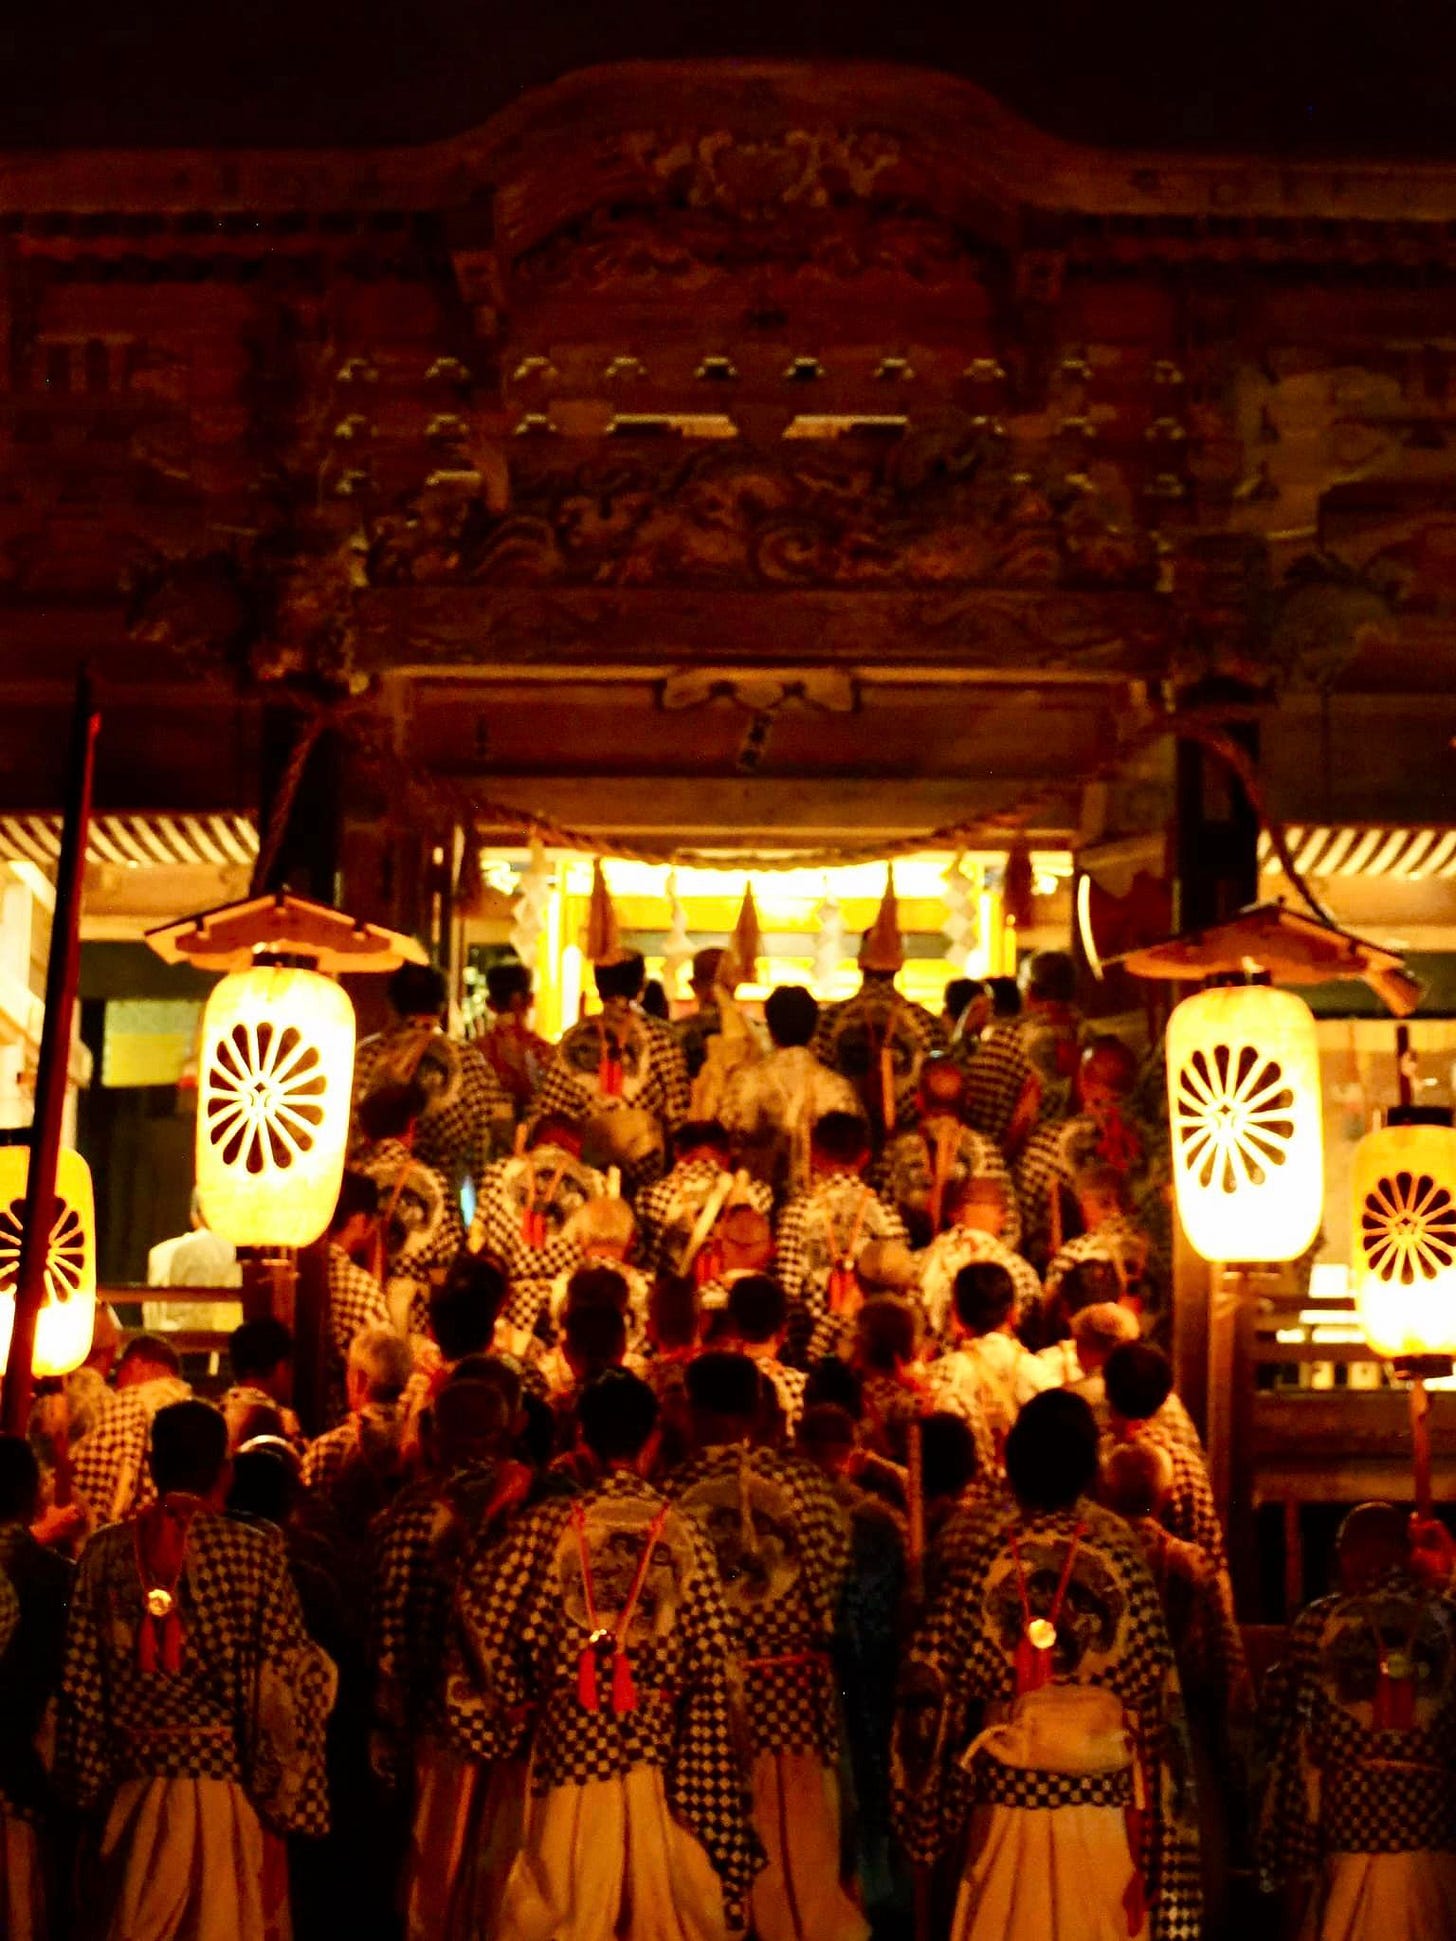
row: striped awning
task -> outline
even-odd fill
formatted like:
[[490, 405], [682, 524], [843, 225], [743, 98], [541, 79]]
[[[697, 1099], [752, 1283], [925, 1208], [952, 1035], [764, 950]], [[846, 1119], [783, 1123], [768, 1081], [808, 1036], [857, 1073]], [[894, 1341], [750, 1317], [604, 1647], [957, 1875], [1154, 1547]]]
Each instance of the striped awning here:
[[[1456, 827], [1440, 826], [1344, 825], [1291, 825], [1283, 831], [1300, 874], [1309, 877], [1388, 877], [1407, 880], [1456, 879]], [[1260, 837], [1260, 868], [1277, 872], [1281, 867], [1266, 833]]]
[[[198, 866], [248, 867], [254, 862], [258, 849], [257, 830], [249, 817], [233, 813], [191, 814], [105, 814], [94, 815], [89, 827], [87, 857], [90, 863], [127, 867]], [[0, 861], [28, 861], [51, 873], [59, 860], [62, 818], [58, 815], [0, 815]]]

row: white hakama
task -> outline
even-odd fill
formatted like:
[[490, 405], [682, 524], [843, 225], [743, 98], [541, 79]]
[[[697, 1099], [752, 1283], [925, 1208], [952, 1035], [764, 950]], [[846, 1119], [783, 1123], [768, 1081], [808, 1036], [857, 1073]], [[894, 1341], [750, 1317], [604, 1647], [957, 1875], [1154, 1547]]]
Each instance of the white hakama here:
[[870, 1925], [841, 1882], [841, 1820], [838, 1777], [812, 1753], [765, 1753], [756, 1756], [753, 1767], [754, 1826], [767, 1853], [767, 1864], [754, 1880], [751, 1909], [758, 1941], [868, 1941]]
[[1456, 1853], [1418, 1850], [1383, 1854], [1336, 1853], [1329, 1857], [1301, 1932], [1300, 1941], [1452, 1941], [1456, 1934]]
[[1148, 1931], [1136, 1892], [1124, 1810], [1114, 1806], [1074, 1805], [1043, 1809], [983, 1804], [973, 1815], [967, 1866], [957, 1900], [950, 1941], [1078, 1941], [1136, 1941]]
[[97, 1860], [97, 1891], [83, 1898], [103, 1910], [101, 1927], [86, 1930], [110, 1941], [288, 1941], [291, 1934], [286, 1853], [283, 1841], [266, 1830], [241, 1786], [228, 1780], [153, 1778], [126, 1779], [117, 1787], [106, 1814]]

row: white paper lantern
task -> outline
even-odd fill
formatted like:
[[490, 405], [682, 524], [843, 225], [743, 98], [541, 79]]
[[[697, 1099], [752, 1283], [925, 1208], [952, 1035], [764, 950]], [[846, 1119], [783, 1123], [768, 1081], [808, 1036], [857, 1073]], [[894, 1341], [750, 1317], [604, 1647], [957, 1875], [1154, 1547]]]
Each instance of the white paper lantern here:
[[[33, 1370], [38, 1377], [64, 1374], [81, 1365], [91, 1349], [96, 1302], [95, 1214], [91, 1172], [82, 1156], [64, 1148], [58, 1153], [55, 1204], [45, 1276], [45, 1299], [37, 1317]], [[30, 1153], [25, 1146], [0, 1147], [0, 1368], [7, 1362], [14, 1323], [16, 1289]]]
[[1456, 1136], [1447, 1113], [1435, 1108], [1397, 1108], [1385, 1127], [1362, 1138], [1353, 1157], [1351, 1191], [1353, 1223], [1351, 1277], [1360, 1325], [1370, 1347], [1384, 1358], [1399, 1359], [1456, 1354]]
[[197, 1119], [196, 1181], [207, 1227], [237, 1245], [306, 1246], [325, 1232], [340, 1190], [349, 1129], [355, 1036], [354, 1006], [338, 983], [316, 971], [288, 966], [260, 966], [225, 977], [215, 988], [204, 1011]]
[[1180, 1218], [1191, 1245], [1206, 1259], [1233, 1262], [1272, 1262], [1293, 1259], [1306, 1251], [1319, 1230], [1323, 1200], [1323, 1145], [1319, 1055], [1314, 1017], [1298, 996], [1266, 986], [1235, 986], [1204, 991], [1183, 1001], [1172, 1014], [1166, 1037], [1173, 1175]]

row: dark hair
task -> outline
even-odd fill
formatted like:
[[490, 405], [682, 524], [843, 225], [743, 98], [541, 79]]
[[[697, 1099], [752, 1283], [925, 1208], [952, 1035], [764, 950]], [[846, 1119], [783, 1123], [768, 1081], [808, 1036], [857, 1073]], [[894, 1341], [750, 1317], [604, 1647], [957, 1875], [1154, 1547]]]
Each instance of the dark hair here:
[[509, 1415], [514, 1415], [521, 1405], [524, 1386], [521, 1375], [514, 1365], [492, 1354], [473, 1354], [463, 1358], [451, 1368], [439, 1390], [437, 1398], [458, 1387], [475, 1386], [489, 1388], [501, 1397]]
[[628, 1371], [616, 1367], [607, 1371], [585, 1386], [578, 1403], [577, 1418], [582, 1439], [601, 1462], [631, 1460], [638, 1456], [649, 1440], [656, 1425], [659, 1411], [656, 1395], [646, 1383]]
[[265, 1377], [291, 1358], [293, 1351], [293, 1337], [289, 1328], [275, 1317], [265, 1316], [243, 1323], [230, 1334], [228, 1346], [229, 1358], [234, 1378], [242, 1382], [253, 1376]]
[[805, 1408], [819, 1404], [830, 1404], [840, 1407], [857, 1423], [863, 1419], [863, 1398], [860, 1380], [848, 1363], [837, 1357], [826, 1357], [813, 1365], [808, 1372], [804, 1393]]
[[450, 1265], [442, 1285], [431, 1292], [429, 1303], [429, 1330], [446, 1360], [453, 1362], [488, 1349], [508, 1293], [508, 1281], [500, 1265], [490, 1257], [461, 1250]]
[[427, 1109], [428, 1098], [422, 1086], [415, 1080], [382, 1084], [369, 1092], [360, 1102], [357, 1109], [358, 1124], [366, 1139], [372, 1143], [380, 1140], [402, 1138]]
[[671, 1016], [670, 1005], [662, 980], [654, 978], [647, 981], [644, 985], [641, 998], [642, 1008], [647, 1015], [663, 1022], [668, 1022]]
[[1098, 1474], [1098, 1431], [1093, 1413], [1082, 1397], [1066, 1389], [1051, 1389], [1033, 1397], [1024, 1405], [1008, 1434], [1005, 1447], [1005, 1467], [1014, 1494], [1022, 1507], [1041, 1512], [1067, 1508], [1090, 1488]]
[[[457, 1464], [496, 1449], [510, 1427], [519, 1401], [519, 1383], [515, 1383], [514, 1398], [510, 1393], [510, 1371], [500, 1368], [504, 1381], [496, 1383], [454, 1370], [431, 1404], [431, 1417], [437, 1447], [446, 1462]], [[477, 1365], [488, 1366], [480, 1357]]]
[[1028, 997], [1047, 1002], [1072, 1003], [1076, 993], [1076, 974], [1073, 959], [1068, 953], [1054, 950], [1036, 952], [1030, 960], [1025, 972], [1025, 987]]
[[825, 1453], [832, 1448], [852, 1448], [856, 1438], [856, 1427], [854, 1419], [847, 1410], [835, 1404], [825, 1402], [806, 1408], [800, 1420], [795, 1440], [797, 1447], [805, 1451], [817, 1450]]
[[1091, 1258], [1074, 1262], [1064, 1273], [1058, 1285], [1057, 1295], [1065, 1314], [1070, 1317], [1093, 1305], [1119, 1304], [1124, 1290], [1114, 1262], [1103, 1258]]
[[917, 1320], [915, 1311], [909, 1303], [892, 1295], [881, 1295], [865, 1300], [856, 1321], [857, 1342], [865, 1361], [878, 1373], [890, 1373], [900, 1364], [913, 1360], [917, 1343]]
[[640, 952], [631, 952], [616, 962], [594, 966], [594, 976], [597, 990], [601, 999], [616, 998], [634, 999], [641, 993], [645, 979], [645, 962]]
[[986, 979], [986, 988], [991, 998], [993, 1015], [998, 1021], [1014, 1018], [1020, 1014], [1022, 1007], [1021, 991], [1015, 977], [997, 976]]
[[676, 1158], [680, 1159], [693, 1150], [707, 1147], [726, 1155], [730, 1148], [729, 1134], [721, 1123], [713, 1119], [686, 1120], [678, 1129], [673, 1138], [673, 1150]]
[[1013, 1311], [1015, 1304], [1015, 1288], [1009, 1271], [998, 1262], [971, 1262], [958, 1271], [953, 1286], [953, 1299], [956, 1316], [969, 1331], [976, 1335], [988, 1334], [1003, 1326]]
[[177, 1490], [204, 1496], [215, 1487], [227, 1460], [228, 1442], [226, 1421], [218, 1409], [206, 1402], [190, 1398], [161, 1408], [152, 1420], [150, 1447], [150, 1469], [159, 1496]]
[[386, 985], [386, 995], [393, 1011], [400, 1018], [429, 1015], [440, 1018], [446, 1009], [448, 986], [444, 974], [433, 965], [404, 962], [392, 973]]
[[1155, 1345], [1140, 1340], [1118, 1344], [1109, 1354], [1103, 1370], [1107, 1403], [1117, 1414], [1130, 1421], [1145, 1421], [1157, 1413], [1172, 1392], [1173, 1382], [1171, 1365], [1166, 1354]]
[[370, 1176], [356, 1170], [346, 1170], [343, 1175], [338, 1196], [330, 1222], [330, 1232], [340, 1232], [352, 1218], [361, 1215], [372, 1220], [379, 1213], [379, 1184]]
[[750, 1358], [736, 1353], [714, 1350], [702, 1354], [687, 1366], [685, 1383], [690, 1405], [695, 1415], [716, 1417], [734, 1421], [751, 1422], [758, 1416], [760, 1405], [760, 1386], [758, 1369]]
[[943, 1001], [945, 1010], [956, 1023], [961, 1019], [977, 995], [984, 995], [985, 988], [979, 981], [964, 977], [950, 979], [945, 986]]
[[814, 1036], [819, 1017], [819, 1006], [813, 995], [806, 987], [795, 985], [780, 985], [771, 990], [764, 1003], [764, 1017], [774, 1044], [782, 1048], [807, 1045]]
[[0, 1522], [31, 1522], [35, 1517], [40, 1487], [40, 1471], [36, 1455], [25, 1437], [0, 1434]]
[[702, 1317], [698, 1285], [694, 1277], [659, 1274], [652, 1288], [649, 1305], [652, 1335], [662, 1349], [687, 1348], [698, 1341]]
[[118, 1362], [118, 1372], [139, 1363], [163, 1368], [172, 1376], [180, 1375], [180, 1360], [176, 1351], [170, 1343], [156, 1335], [144, 1333], [133, 1338], [125, 1347]]
[[814, 1124], [811, 1135], [811, 1152], [838, 1165], [853, 1166], [862, 1161], [869, 1153], [869, 1133], [865, 1120], [857, 1114], [846, 1111], [832, 1111], [822, 1115]]
[[485, 978], [488, 1000], [493, 1008], [504, 1010], [517, 995], [531, 995], [533, 987], [532, 975], [526, 965], [518, 960], [509, 959], [492, 964], [486, 969]]
[[609, 1309], [624, 1315], [630, 1302], [630, 1286], [624, 1274], [614, 1267], [605, 1264], [579, 1266], [571, 1275], [566, 1288], [565, 1315], [593, 1307]]
[[582, 1138], [582, 1126], [563, 1112], [545, 1111], [529, 1127], [526, 1141], [528, 1149], [544, 1144], [552, 1143], [564, 1135], [579, 1150]]
[[978, 1463], [974, 1435], [968, 1422], [961, 1416], [947, 1412], [933, 1412], [921, 1418], [921, 1446], [923, 1489], [926, 1498], [958, 1496], [977, 1475]]
[[780, 1283], [768, 1275], [747, 1274], [732, 1282], [728, 1288], [727, 1311], [734, 1329], [742, 1340], [756, 1345], [768, 1342], [785, 1328], [787, 1316], [787, 1297]]
[[228, 1514], [265, 1520], [281, 1528], [287, 1521], [298, 1495], [299, 1481], [296, 1469], [280, 1449], [266, 1445], [242, 1448], [235, 1457], [227, 1504]]
[[1140, 1067], [1139, 1056], [1126, 1041], [1115, 1034], [1103, 1033], [1093, 1038], [1084, 1048], [1080, 1062], [1083, 1069], [1096, 1060], [1115, 1069], [1117, 1086], [1123, 1091], [1131, 1091], [1136, 1083]]
[[567, 1307], [562, 1328], [564, 1350], [574, 1360], [585, 1366], [587, 1380], [613, 1366], [620, 1365], [626, 1350], [627, 1338], [625, 1316], [620, 1309], [597, 1302]]
[[707, 945], [699, 948], [692, 957], [691, 982], [695, 985], [706, 983], [711, 986], [715, 981], [727, 953], [724, 946]]

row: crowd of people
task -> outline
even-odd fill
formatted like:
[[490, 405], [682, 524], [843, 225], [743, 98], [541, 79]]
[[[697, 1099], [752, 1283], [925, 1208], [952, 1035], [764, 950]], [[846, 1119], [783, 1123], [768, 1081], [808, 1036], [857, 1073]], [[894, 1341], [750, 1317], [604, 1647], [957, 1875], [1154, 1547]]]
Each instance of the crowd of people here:
[[786, 986], [765, 1003], [766, 1038], [739, 1010], [723, 953], [699, 954], [692, 1016], [666, 1023], [643, 1008], [643, 959], [617, 948], [595, 966], [600, 1007], [551, 1046], [534, 1036], [525, 967], [492, 969], [489, 1026], [468, 1042], [447, 1035], [439, 975], [407, 965], [391, 981], [392, 1025], [359, 1047], [354, 1147], [327, 1240], [329, 1357], [321, 1420], [298, 1420], [289, 1328], [256, 1318], [232, 1335], [227, 1392], [203, 1400], [163, 1335], [122, 1336], [103, 1308], [89, 1363], [38, 1404], [30, 1440], [0, 1439], [0, 1901], [6, 1936], [269, 1941], [334, 1934], [427, 1941], [867, 1941], [1130, 1941], [1226, 1934], [1263, 1896], [1289, 1937], [1385, 1941], [1456, 1935], [1456, 1653], [1449, 1541], [1382, 1504], [1361, 1506], [1341, 1531], [1336, 1589], [1302, 1615], [1255, 1702], [1202, 1450], [1158, 1340], [1167, 1303], [1166, 1163], [1142, 1058], [1079, 1020], [1067, 958], [1032, 957], [1019, 990], [957, 982], [940, 1017], [901, 995], [899, 931], [889, 899], [861, 949], [862, 989], [833, 1007]]

